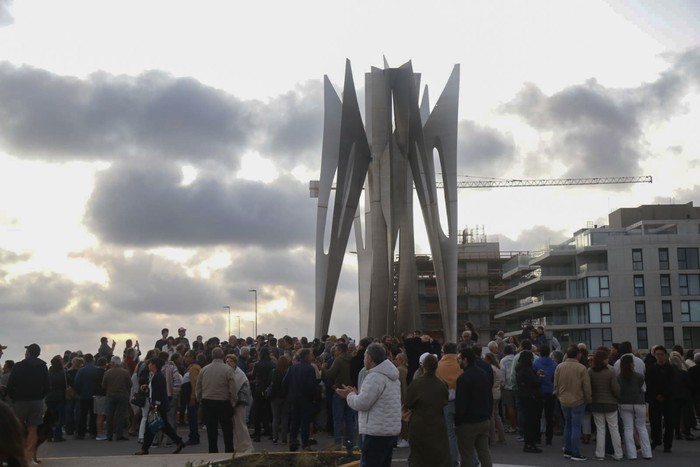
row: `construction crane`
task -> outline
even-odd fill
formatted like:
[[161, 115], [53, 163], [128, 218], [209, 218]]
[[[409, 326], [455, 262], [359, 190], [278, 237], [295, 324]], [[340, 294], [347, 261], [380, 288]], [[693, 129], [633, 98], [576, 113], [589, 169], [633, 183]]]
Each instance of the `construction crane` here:
[[[630, 177], [608, 177], [545, 179], [500, 179], [478, 180], [465, 180], [457, 182], [457, 188], [489, 188], [514, 187], [566, 186], [614, 184], [652, 183], [652, 176], [635, 176]], [[320, 181], [316, 180], [309, 181], [310, 198], [318, 198], [319, 188]], [[443, 188], [443, 181], [436, 181], [436, 188]], [[331, 189], [335, 189], [334, 185]]]

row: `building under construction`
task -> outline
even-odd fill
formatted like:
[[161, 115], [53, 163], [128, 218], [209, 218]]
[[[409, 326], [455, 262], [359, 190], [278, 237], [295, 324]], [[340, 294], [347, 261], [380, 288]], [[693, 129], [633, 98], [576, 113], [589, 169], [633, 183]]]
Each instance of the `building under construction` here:
[[[457, 319], [458, 329], [462, 330], [466, 321], [471, 321], [480, 332], [487, 336], [492, 336], [505, 325], [503, 321], [494, 320], [493, 316], [506, 310], [506, 301], [494, 299], [496, 294], [506, 289], [506, 281], [502, 280], [503, 265], [512, 258], [523, 252], [501, 252], [499, 242], [488, 242], [482, 229], [465, 229], [457, 246], [458, 260], [457, 309]], [[436, 283], [431, 256], [427, 255], [416, 255], [418, 303], [421, 321], [419, 326], [421, 331], [439, 339], [444, 338]], [[398, 260], [395, 266], [398, 270]]]

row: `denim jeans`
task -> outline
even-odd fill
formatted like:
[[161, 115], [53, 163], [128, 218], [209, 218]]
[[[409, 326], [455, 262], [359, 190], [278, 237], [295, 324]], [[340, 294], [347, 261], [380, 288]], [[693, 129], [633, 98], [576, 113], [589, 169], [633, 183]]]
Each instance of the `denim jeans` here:
[[457, 437], [454, 423], [455, 413], [455, 400], [450, 400], [447, 405], [445, 405], [443, 409], [445, 421], [447, 429], [448, 439], [450, 451], [451, 463], [452, 467], [457, 467], [459, 464], [459, 453], [457, 445]]
[[581, 404], [574, 407], [568, 407], [562, 406], [565, 424], [564, 427], [564, 447], [565, 453], [575, 455], [580, 455], [579, 443], [580, 443], [582, 417], [585, 409], [585, 404]]
[[345, 425], [345, 432], [346, 438], [349, 442], [354, 443], [355, 411], [348, 406], [346, 399], [333, 392], [332, 399], [333, 425], [335, 444], [338, 445], [342, 443], [342, 430], [343, 422]]
[[188, 440], [194, 443], [200, 443], [200, 436], [198, 430], [199, 402], [194, 402], [196, 403], [191, 406], [187, 400], [187, 412], [189, 429]]

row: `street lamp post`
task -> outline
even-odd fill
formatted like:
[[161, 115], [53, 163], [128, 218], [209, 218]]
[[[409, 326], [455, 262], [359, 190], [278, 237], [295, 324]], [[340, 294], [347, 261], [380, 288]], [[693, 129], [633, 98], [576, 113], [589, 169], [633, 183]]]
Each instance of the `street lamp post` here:
[[224, 309], [228, 309], [228, 337], [232, 336], [231, 335], [231, 330], [230, 315], [231, 311], [230, 306], [223, 306]]
[[241, 334], [241, 322], [240, 317], [238, 314], [236, 317], [238, 320], [238, 336], [239, 338], [242, 337]]
[[247, 291], [255, 293], [254, 294], [255, 300], [255, 317], [254, 338], [256, 338], [257, 340], [258, 332], [258, 316], [257, 295], [257, 289], [250, 289]]

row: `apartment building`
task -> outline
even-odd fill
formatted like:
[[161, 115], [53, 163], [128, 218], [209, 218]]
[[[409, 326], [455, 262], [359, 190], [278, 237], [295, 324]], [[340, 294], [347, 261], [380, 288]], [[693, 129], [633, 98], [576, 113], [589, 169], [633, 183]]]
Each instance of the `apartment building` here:
[[658, 343], [669, 347], [679, 343], [686, 348], [700, 348], [700, 208], [690, 203], [680, 205], [647, 205], [616, 210], [609, 215], [609, 225], [582, 229], [565, 242], [540, 251], [515, 256], [502, 266], [506, 289], [495, 295], [495, 300], [504, 301], [504, 309], [493, 314], [495, 320], [504, 320], [508, 331], [517, 332], [527, 323], [543, 325], [558, 338], [562, 346], [582, 342], [593, 348], [627, 340], [641, 350]]

